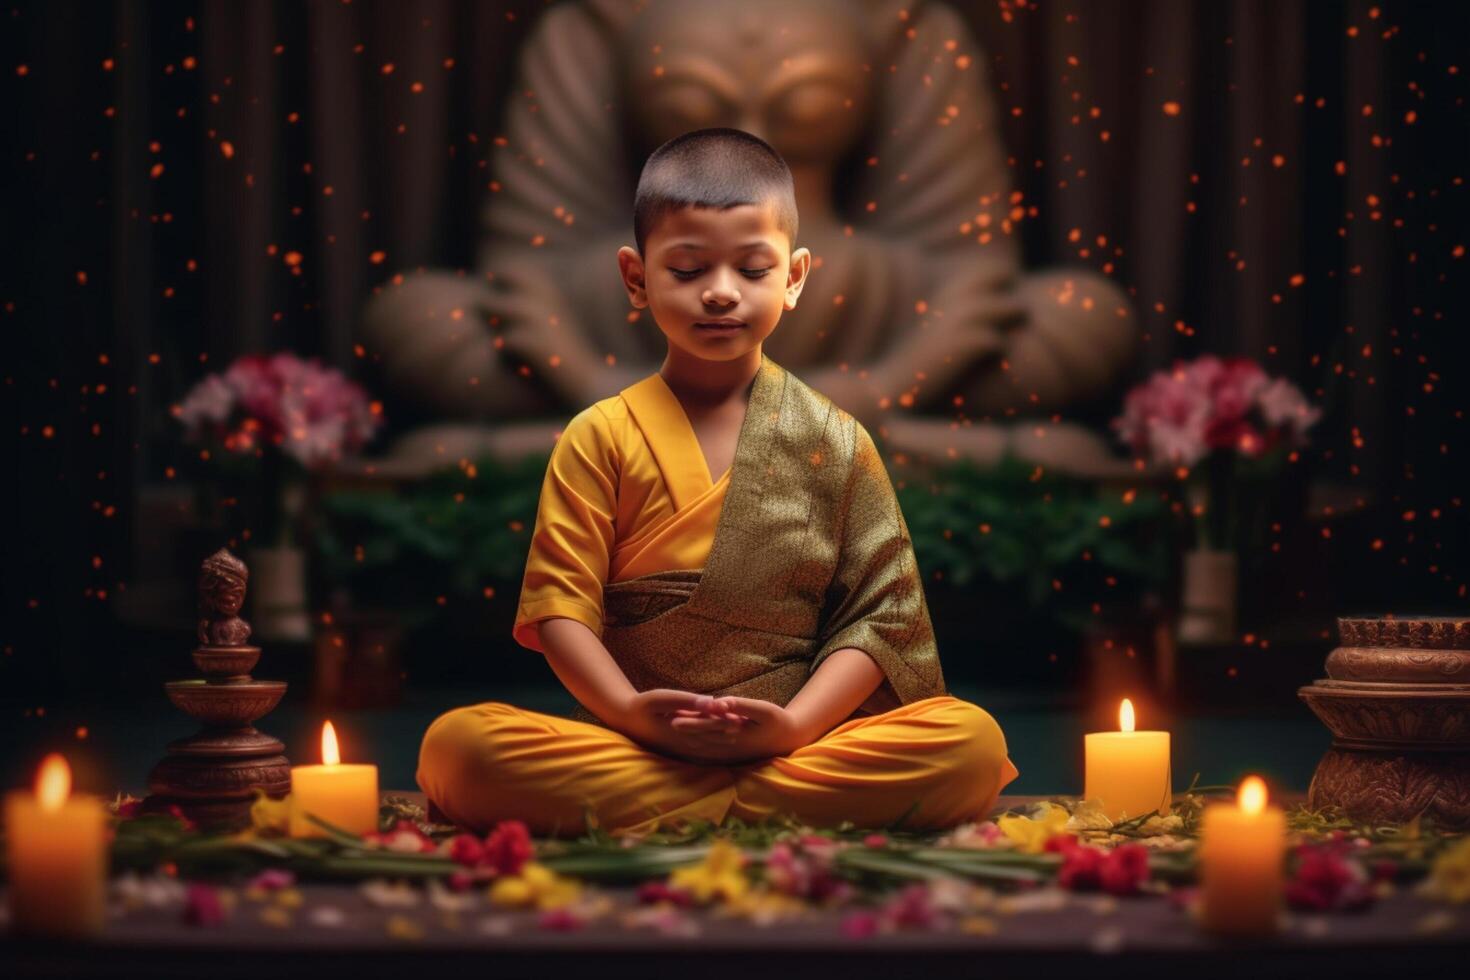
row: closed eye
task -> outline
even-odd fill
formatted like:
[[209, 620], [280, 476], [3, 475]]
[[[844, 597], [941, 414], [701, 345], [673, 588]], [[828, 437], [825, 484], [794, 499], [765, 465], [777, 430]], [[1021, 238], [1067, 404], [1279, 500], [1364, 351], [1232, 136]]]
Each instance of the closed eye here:
[[[701, 269], [685, 270], [670, 268], [670, 272], [677, 278], [684, 280], [691, 280], [705, 271]], [[752, 279], [759, 279], [765, 277], [771, 269], [741, 269], [741, 273]]]

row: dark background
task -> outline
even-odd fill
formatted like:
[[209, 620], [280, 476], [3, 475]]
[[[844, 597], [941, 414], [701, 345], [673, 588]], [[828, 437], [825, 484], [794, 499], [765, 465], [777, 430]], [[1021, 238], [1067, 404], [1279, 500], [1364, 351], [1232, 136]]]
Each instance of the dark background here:
[[[545, 3], [315, 2], [6, 4], [0, 19], [0, 104], [5, 105], [0, 434], [11, 493], [0, 538], [0, 709], [24, 745], [75, 735], [77, 719], [108, 705], [164, 712], [157, 681], [187, 674], [188, 623], [126, 622], [118, 597], [144, 580], [193, 571], [164, 529], [189, 496], [179, 474], [190, 456], [168, 411], [198, 378], [245, 352], [291, 348], [372, 382], [371, 353], [354, 350], [353, 326], [369, 290], [400, 269], [473, 265], [493, 137], [514, 78], [515, 55]], [[1268, 547], [1247, 560], [1242, 627], [1257, 643], [1180, 668], [1201, 702], [1226, 685], [1236, 712], [1298, 710], [1292, 692], [1331, 647], [1333, 616], [1348, 613], [1468, 612], [1470, 522], [1466, 515], [1466, 187], [1470, 7], [1460, 3], [1159, 2], [956, 3], [971, 28], [1001, 112], [1016, 187], [1034, 213], [1021, 222], [1028, 265], [1084, 264], [1107, 273], [1133, 293], [1144, 333], [1131, 382], [1174, 360], [1208, 352], [1251, 355], [1325, 407]], [[428, 633], [413, 650], [408, 676], [502, 697], [508, 685], [546, 683], [549, 672], [508, 640], [512, 604], [478, 610], [479, 634]], [[1075, 692], [1077, 650], [1022, 644], [966, 661], [946, 654], [946, 671], [969, 684], [1022, 688], [1062, 703]], [[304, 678], [300, 650], [257, 673]]]

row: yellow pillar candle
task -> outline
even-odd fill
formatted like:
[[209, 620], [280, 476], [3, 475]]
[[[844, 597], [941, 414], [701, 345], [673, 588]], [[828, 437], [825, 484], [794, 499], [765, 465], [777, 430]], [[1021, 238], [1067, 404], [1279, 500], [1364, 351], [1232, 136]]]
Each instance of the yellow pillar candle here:
[[1286, 825], [1282, 808], [1267, 805], [1266, 785], [1259, 777], [1252, 776], [1242, 781], [1235, 804], [1212, 804], [1204, 809], [1199, 854], [1201, 888], [1200, 919], [1202, 927], [1211, 932], [1228, 935], [1261, 935], [1276, 932], [1282, 900]]
[[1098, 801], [1106, 815], [1115, 822], [1121, 819], [1141, 816], [1156, 810], [1161, 814], [1167, 813], [1171, 804], [1170, 775], [1170, 734], [1164, 731], [1135, 731], [1134, 709], [1130, 700], [1124, 699], [1120, 707], [1120, 731], [1085, 734], [1085, 799]]
[[105, 919], [105, 891], [108, 860], [105, 809], [99, 798], [70, 794], [71, 770], [62, 755], [52, 754], [42, 762], [34, 794], [18, 791], [6, 795], [5, 815], [11, 919], [16, 933], [68, 937], [94, 935], [102, 930]]
[[322, 744], [323, 765], [293, 766], [290, 817], [290, 833], [292, 837], [325, 837], [327, 832], [306, 818], [309, 813], [341, 829], [358, 835], [378, 830], [379, 795], [377, 766], [367, 764], [342, 764], [335, 729], [329, 720], [323, 725]]

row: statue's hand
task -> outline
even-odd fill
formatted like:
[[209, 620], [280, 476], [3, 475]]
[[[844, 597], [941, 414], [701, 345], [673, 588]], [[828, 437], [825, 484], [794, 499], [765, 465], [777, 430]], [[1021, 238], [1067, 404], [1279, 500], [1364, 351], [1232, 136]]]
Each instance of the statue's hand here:
[[840, 408], [849, 413], [866, 428], [872, 429], [884, 413], [880, 407], [880, 400], [869, 380], [859, 377], [857, 370], [852, 368], [845, 371], [836, 367], [828, 366], [802, 372], [802, 378], [809, 386], [827, 397]]
[[586, 340], [574, 313], [561, 291], [556, 288], [545, 271], [527, 263], [518, 263], [496, 274], [497, 289], [491, 311], [500, 321], [494, 328], [500, 353], [518, 370], [522, 365], [535, 377], [552, 389], [567, 405], [584, 405], [607, 394], [600, 383], [610, 367]]

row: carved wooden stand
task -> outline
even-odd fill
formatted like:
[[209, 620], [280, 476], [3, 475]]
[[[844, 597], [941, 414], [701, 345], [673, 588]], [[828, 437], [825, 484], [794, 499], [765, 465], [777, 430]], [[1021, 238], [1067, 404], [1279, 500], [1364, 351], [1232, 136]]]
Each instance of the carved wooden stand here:
[[1421, 815], [1446, 829], [1470, 830], [1470, 619], [1424, 618], [1420, 619], [1339, 619], [1340, 646], [1325, 661], [1329, 678], [1300, 689], [1299, 695], [1334, 734], [1333, 746], [1318, 765], [1309, 790], [1308, 803], [1312, 807], [1337, 806], [1353, 819], [1371, 822], [1404, 822]]
[[243, 603], [248, 570], [239, 559], [223, 548], [204, 561], [199, 580], [199, 645], [192, 656], [204, 679], [167, 682], [164, 689], [175, 706], [204, 724], [196, 735], [170, 743], [166, 756], [149, 775], [150, 794], [143, 808], [159, 813], [176, 804], [187, 817], [210, 829], [233, 829], [249, 824], [249, 809], [257, 788], [276, 798], [290, 791], [290, 765], [280, 741], [255, 729], [252, 724], [277, 706], [287, 687], [286, 682], [253, 680], [249, 674], [259, 659], [261, 648], [246, 644], [251, 628], [237, 615]]

